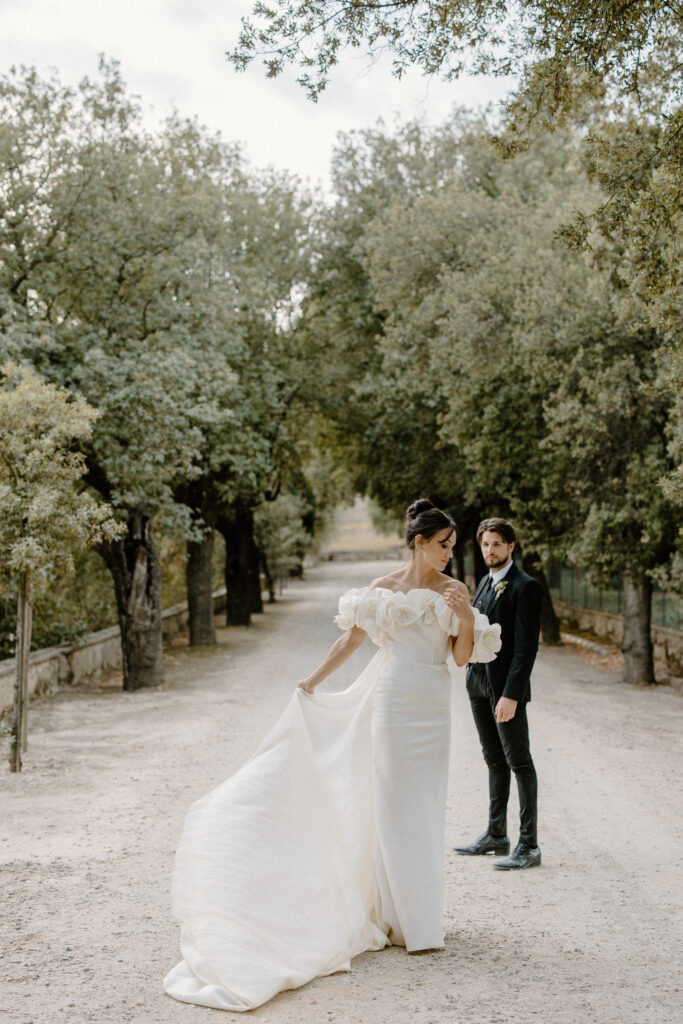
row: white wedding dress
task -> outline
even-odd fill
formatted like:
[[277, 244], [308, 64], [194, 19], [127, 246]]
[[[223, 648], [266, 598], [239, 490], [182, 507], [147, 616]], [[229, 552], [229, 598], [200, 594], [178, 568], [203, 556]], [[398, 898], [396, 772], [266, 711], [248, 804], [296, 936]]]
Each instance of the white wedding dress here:
[[[181, 924], [181, 962], [163, 979], [166, 992], [178, 1000], [226, 1010], [245, 1011], [260, 1005], [282, 990], [296, 988], [315, 977], [349, 969], [353, 956], [394, 943], [413, 950], [443, 947], [443, 877], [444, 827], [450, 732], [449, 635], [457, 635], [459, 622], [438, 593], [421, 588], [400, 594], [386, 589], [355, 588], [341, 597], [336, 621], [343, 631], [355, 625], [366, 631], [380, 650], [350, 688], [338, 693], [295, 691], [286, 711], [253, 758], [237, 773], [190, 808], [178, 850], [173, 887], [174, 912]], [[491, 661], [500, 647], [500, 629], [475, 609], [475, 645], [471, 661]]]

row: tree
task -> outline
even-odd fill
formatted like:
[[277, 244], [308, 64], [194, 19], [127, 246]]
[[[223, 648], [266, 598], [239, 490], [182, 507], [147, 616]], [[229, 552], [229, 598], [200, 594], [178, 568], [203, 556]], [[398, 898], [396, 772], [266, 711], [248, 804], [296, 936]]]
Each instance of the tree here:
[[[224, 188], [224, 210], [220, 229], [211, 245], [205, 276], [208, 291], [202, 303], [205, 311], [200, 329], [205, 330], [210, 315], [213, 325], [207, 343], [209, 365], [226, 352], [235, 377], [228, 419], [208, 420], [200, 425], [202, 435], [199, 476], [177, 482], [176, 498], [192, 508], [199, 536], [188, 541], [188, 595], [192, 636], [213, 636], [210, 594], [210, 552], [214, 530], [218, 528], [226, 539], [227, 623], [248, 624], [252, 612], [261, 611], [259, 555], [254, 538], [253, 510], [264, 500], [276, 498], [297, 459], [298, 437], [287, 429], [288, 417], [308, 368], [298, 357], [291, 328], [295, 310], [297, 290], [301, 289], [310, 267], [310, 201], [295, 179], [268, 171], [258, 175], [244, 175], [238, 187]], [[205, 399], [215, 395], [214, 374], [205, 381]], [[196, 602], [205, 610], [201, 628], [193, 610]], [[225, 401], [221, 396], [217, 406], [224, 407]]]
[[[484, 514], [495, 512], [511, 517], [518, 525], [526, 568], [544, 581], [543, 567], [551, 558], [572, 557], [597, 578], [600, 566], [580, 544], [589, 531], [590, 500], [608, 492], [611, 521], [635, 496], [623, 463], [608, 477], [607, 464], [582, 462], [582, 444], [600, 446], [590, 425], [595, 396], [577, 392], [562, 444], [552, 444], [571, 366], [585, 366], [586, 379], [601, 365], [600, 385], [608, 393], [609, 366], [619, 381], [623, 369], [617, 346], [638, 345], [642, 390], [659, 396], [639, 414], [609, 419], [614, 447], [647, 448], [651, 456], [640, 469], [640, 481], [657, 525], [646, 551], [634, 527], [616, 542], [612, 572], [650, 560], [645, 581], [641, 572], [636, 583], [644, 598], [625, 624], [627, 649], [635, 648], [649, 628], [648, 580], [655, 567], [667, 565], [675, 543], [675, 530], [658, 528], [659, 521], [670, 524], [671, 505], [663, 499], [658, 481], [667, 471], [664, 422], [671, 402], [656, 390], [658, 339], [623, 289], [619, 248], [600, 247], [600, 265], [562, 245], [556, 237], [559, 224], [581, 203], [601, 200], [582, 168], [581, 138], [570, 130], [539, 138], [513, 160], [503, 160], [482, 123], [461, 121], [431, 133], [412, 125], [391, 139], [367, 132], [344, 150], [339, 210], [332, 211], [316, 284], [304, 311], [304, 324], [325, 351], [323, 412], [339, 434], [337, 451], [353, 465], [355, 481], [387, 507], [399, 511], [408, 494], [426, 493], [455, 513], [463, 538]], [[545, 640], [557, 638], [558, 626], [548, 599], [544, 624]], [[579, 503], [575, 480], [592, 481], [581, 491], [588, 504]], [[420, 166], [419, 181], [407, 171], [413, 157]]]
[[[497, 286], [490, 267], [476, 279], [483, 252], [492, 253], [502, 240], [497, 234], [488, 240], [506, 167], [491, 144], [481, 120], [458, 116], [454, 122], [432, 132], [410, 123], [391, 137], [380, 128], [343, 140], [334, 167], [339, 201], [326, 224], [326, 244], [304, 312], [302, 331], [308, 332], [324, 353], [318, 378], [322, 385], [318, 401], [328, 425], [328, 441], [350, 470], [356, 488], [370, 494], [384, 507], [401, 516], [409, 499], [425, 493], [453, 514], [458, 524], [458, 573], [463, 576], [463, 544], [472, 543], [477, 578], [484, 570], [474, 538], [479, 520], [494, 511], [510, 514], [515, 470], [508, 461], [503, 478], [490, 446], [490, 432], [475, 453], [471, 427], [504, 374], [492, 375], [480, 359], [474, 363], [465, 343], [449, 354], [443, 336], [449, 311], [446, 282], [459, 269], [465, 291], [486, 285], [486, 302]], [[528, 400], [506, 405], [500, 392], [501, 404], [525, 466], [541, 407]], [[533, 554], [538, 542], [525, 513], [522, 518], [527, 563], [543, 578]], [[454, 391], [465, 404], [457, 430], [444, 423]], [[518, 190], [525, 194], [545, 187], [542, 175], [531, 184], [523, 169], [517, 167]], [[544, 632], [547, 642], [557, 636], [558, 626], [548, 599]], [[519, 221], [510, 229], [510, 245], [519, 241]], [[515, 394], [524, 395], [524, 381], [509, 383]], [[503, 198], [498, 204], [501, 222], [510, 211]], [[546, 201], [555, 210], [560, 188]], [[565, 153], [554, 159], [555, 172], [565, 162]], [[505, 335], [501, 333], [499, 349], [506, 351]], [[529, 239], [528, 250], [533, 253], [537, 239]], [[527, 477], [538, 483], [531, 464]], [[545, 232], [552, 243], [553, 221]], [[520, 201], [520, 220], [528, 212]], [[437, 353], [436, 338], [441, 338], [443, 349]], [[508, 264], [507, 249], [500, 265]]]
[[[160, 568], [154, 533], [154, 521], [173, 519], [188, 535], [188, 590], [192, 640], [212, 639], [211, 570], [212, 531], [221, 524], [229, 535], [225, 565], [245, 568], [250, 586], [249, 602], [243, 599], [241, 570], [231, 575], [229, 605], [236, 617], [260, 607], [258, 560], [247, 511], [276, 490], [287, 436], [283, 426], [302, 368], [288, 345], [296, 291], [308, 268], [309, 201], [289, 176], [248, 171], [237, 149], [174, 116], [156, 134], [143, 131], [115, 64], [102, 64], [100, 82], [83, 82], [76, 93], [26, 71], [10, 73], [0, 87], [0, 102], [8, 130], [0, 139], [4, 207], [0, 224], [0, 299], [3, 309], [5, 351], [36, 366], [47, 378], [77, 389], [101, 412], [86, 452], [88, 479], [127, 524], [127, 535], [99, 548], [114, 578], [122, 639], [125, 688], [157, 684], [162, 677]], [[245, 545], [232, 529], [235, 519], [248, 525]], [[15, 340], [13, 322], [27, 327]], [[235, 517], [235, 504], [247, 513]]]
[[392, 353], [384, 346], [385, 309], [377, 303], [368, 271], [368, 228], [394, 202], [414, 203], [444, 180], [451, 180], [457, 171], [458, 151], [450, 132], [424, 133], [417, 125], [405, 125], [394, 138], [380, 128], [341, 137], [332, 167], [337, 201], [322, 223], [320, 253], [304, 305], [298, 333], [307, 359], [315, 368], [306, 402], [320, 410], [321, 418], [317, 425], [322, 442], [349, 474], [351, 491], [364, 491], [401, 516], [409, 499], [426, 492], [433, 500], [452, 509], [465, 535], [467, 515], [460, 500], [457, 482], [463, 472], [456, 450], [444, 444], [437, 464], [433, 456], [438, 408], [435, 389], [429, 381], [409, 387], [400, 362], [392, 365]]
[[602, 331], [599, 344], [579, 349], [566, 367], [566, 374], [546, 403], [549, 430], [545, 445], [554, 468], [543, 481], [552, 502], [563, 498], [576, 523], [567, 534], [565, 541], [569, 554], [597, 584], [608, 585], [615, 574], [622, 574], [624, 596], [623, 643], [626, 682], [645, 684], [655, 682], [651, 636], [651, 603], [653, 575], [669, 562], [677, 546], [679, 514], [659, 484], [671, 466], [667, 453], [665, 429], [669, 403], [667, 396], [655, 388], [657, 337], [649, 327], [622, 314], [617, 296], [612, 324]]
[[519, 523], [527, 567], [538, 572], [539, 562], [565, 554], [584, 567], [592, 578], [603, 583], [623, 572], [627, 606], [623, 620], [627, 681], [651, 681], [650, 602], [653, 571], [669, 562], [677, 540], [672, 506], [659, 485], [668, 468], [665, 427], [671, 400], [656, 386], [658, 338], [620, 283], [620, 249], [602, 246], [600, 268], [582, 254], [571, 254], [555, 237], [560, 220], [589, 193], [590, 183], [580, 174], [580, 143], [570, 134], [542, 138], [513, 161], [500, 161], [484, 136], [479, 143], [495, 157], [485, 178], [464, 171], [469, 154], [462, 153], [462, 178], [411, 201], [397, 201], [367, 227], [366, 248], [375, 306], [383, 315], [385, 365], [396, 365], [406, 391], [413, 393], [431, 379], [439, 411], [437, 423], [441, 440], [457, 447], [469, 469], [462, 477], [465, 503], [484, 509], [492, 504]]
[[[678, 5], [648, 0], [633, 4], [576, 0], [560, 10], [549, 0], [529, 0], [516, 4], [470, 0], [305, 0], [277, 0], [273, 4], [255, 2], [252, 19], [243, 19], [237, 47], [228, 55], [239, 70], [248, 66], [257, 56], [263, 59], [269, 78], [279, 74], [288, 63], [303, 69], [299, 80], [313, 98], [319, 96], [344, 47], [365, 48], [370, 58], [388, 50], [394, 57], [393, 71], [399, 78], [410, 65], [451, 80], [466, 72], [505, 75], [524, 73], [531, 77], [527, 87], [553, 96], [556, 102], [571, 89], [571, 67], [582, 68], [587, 76], [600, 80], [608, 79], [625, 91], [636, 92], [655, 55], [675, 72], [680, 53], [681, 10]], [[669, 89], [675, 93], [676, 83], [670, 80]]]
[[679, 348], [664, 352], [660, 369], [659, 384], [663, 392], [671, 397], [672, 408], [668, 423], [669, 452], [675, 467], [662, 484], [669, 498], [679, 505], [683, 505], [683, 349]]
[[18, 594], [15, 691], [10, 750], [11, 771], [21, 771], [21, 750], [26, 748], [26, 710], [31, 624], [32, 582], [50, 577], [59, 567], [72, 571], [74, 548], [115, 538], [118, 529], [107, 506], [97, 502], [83, 487], [82, 479], [86, 469], [84, 458], [74, 446], [90, 435], [97, 413], [81, 398], [43, 382], [27, 368], [7, 362], [1, 368], [0, 407], [0, 565], [3, 575], [16, 577]]
[[494, 513], [510, 516], [518, 526], [526, 567], [545, 589], [543, 632], [545, 642], [559, 642], [559, 630], [543, 569], [564, 525], [542, 499], [541, 485], [545, 456], [538, 446], [546, 432], [543, 404], [567, 350], [586, 335], [585, 295], [589, 272], [584, 260], [574, 258], [554, 240], [558, 219], [579, 195], [573, 176], [574, 149], [558, 140], [546, 140], [512, 162], [501, 161], [482, 125], [453, 126], [454, 137], [462, 129], [456, 176], [410, 202], [397, 201], [367, 228], [368, 267], [378, 308], [385, 311], [385, 362], [396, 366], [406, 392], [431, 387], [439, 460], [450, 447], [459, 454], [458, 486], [461, 505], [473, 511], [468, 517], [472, 533], [482, 516]]
[[154, 540], [153, 518], [160, 508], [171, 506], [171, 481], [178, 473], [190, 474], [198, 434], [188, 419], [195, 388], [197, 354], [173, 342], [187, 336], [187, 306], [178, 300], [178, 286], [192, 257], [189, 251], [205, 217], [211, 217], [207, 196], [182, 168], [192, 130], [173, 123], [168, 130], [173, 140], [155, 140], [136, 130], [137, 109], [127, 98], [116, 67], [103, 65], [101, 85], [83, 81], [76, 95], [55, 80], [41, 81], [33, 71], [13, 72], [0, 83], [2, 219], [0, 223], [0, 294], [3, 351], [34, 366], [46, 379], [80, 392], [100, 413], [85, 449], [88, 480], [128, 526], [125, 536], [106, 538], [99, 547], [114, 579], [122, 640], [124, 688], [159, 683], [162, 674], [160, 573]]
[[274, 358], [289, 269], [302, 255], [290, 228], [298, 213], [290, 183], [268, 179], [252, 181], [236, 149], [173, 117], [157, 134], [144, 132], [115, 65], [103, 64], [101, 83], [83, 82], [76, 93], [26, 71], [11, 73], [1, 84], [0, 182], [3, 199], [0, 223], [0, 316], [3, 351], [32, 364], [48, 379], [78, 390], [101, 412], [85, 451], [89, 482], [115, 509], [127, 526], [126, 535], [99, 545], [114, 580], [122, 639], [125, 689], [157, 684], [162, 678], [160, 567], [154, 534], [154, 519], [170, 517], [188, 531], [192, 544], [206, 529], [201, 507], [210, 481], [217, 481], [222, 503], [258, 483], [271, 469], [270, 453], [282, 405], [280, 374]]
[[244, 19], [237, 46], [228, 56], [239, 70], [261, 56], [270, 78], [290, 63], [301, 68], [300, 82], [314, 100], [324, 87], [344, 47], [365, 48], [370, 57], [387, 50], [394, 56], [393, 72], [400, 77], [409, 65], [450, 80], [464, 73], [518, 75], [518, 88], [507, 103], [499, 145], [509, 156], [526, 147], [539, 131], [554, 131], [568, 122], [582, 124], [586, 160], [602, 191], [600, 203], [574, 214], [563, 229], [566, 239], [577, 247], [590, 248], [595, 229], [611, 244], [618, 239], [626, 254], [620, 273], [645, 304], [650, 323], [662, 335], [681, 336], [680, 288], [683, 145], [683, 108], [680, 103], [683, 48], [683, 10], [679, 2], [644, 0], [638, 2], [578, 0], [560, 6], [547, 0], [525, 0], [521, 3], [468, 0], [279, 0], [271, 4], [256, 0], [252, 19]]

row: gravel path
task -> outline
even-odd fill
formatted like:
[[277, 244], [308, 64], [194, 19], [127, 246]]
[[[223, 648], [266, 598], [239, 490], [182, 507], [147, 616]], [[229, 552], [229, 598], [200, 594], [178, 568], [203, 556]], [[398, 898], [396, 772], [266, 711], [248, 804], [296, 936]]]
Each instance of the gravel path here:
[[[179, 1004], [162, 994], [161, 977], [177, 960], [177, 930], [169, 909], [169, 884], [174, 848], [188, 804], [235, 770], [250, 755], [286, 703], [295, 681], [308, 672], [338, 633], [331, 621], [339, 592], [389, 570], [389, 563], [320, 565], [247, 629], [221, 630], [219, 646], [196, 651], [180, 648], [169, 654], [164, 689], [125, 694], [112, 686], [65, 691], [31, 706], [29, 748], [21, 775], [5, 774], [6, 750], [2, 751], [0, 838], [3, 908], [0, 925], [0, 1024], [91, 1024], [217, 1022], [221, 1012]], [[530, 709], [532, 745], [540, 779], [541, 870], [495, 873], [488, 858], [447, 857], [447, 945], [443, 953], [413, 958], [396, 948], [356, 958], [351, 973], [320, 979], [249, 1014], [249, 1020], [274, 1024], [533, 1024], [677, 1024], [683, 1017], [681, 957], [681, 849], [680, 781], [683, 700], [669, 688], [643, 690], [621, 685], [615, 676], [564, 649], [542, 651], [534, 676], [534, 700]], [[454, 719], [447, 846], [478, 836], [486, 819], [486, 776], [460, 673], [454, 680]], [[345, 686], [372, 652], [368, 641], [329, 685]]]

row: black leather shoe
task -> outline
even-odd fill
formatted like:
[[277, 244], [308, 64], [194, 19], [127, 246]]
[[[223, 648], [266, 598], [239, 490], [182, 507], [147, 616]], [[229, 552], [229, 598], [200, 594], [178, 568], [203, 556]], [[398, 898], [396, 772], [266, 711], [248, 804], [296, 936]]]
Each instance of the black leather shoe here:
[[465, 855], [484, 855], [490, 853], [498, 855], [508, 854], [510, 849], [510, 842], [508, 836], [496, 837], [486, 832], [474, 842], [467, 846], [457, 847], [454, 848], [455, 852]]
[[525, 843], [519, 842], [511, 854], [503, 860], [495, 862], [493, 866], [495, 869], [506, 870], [523, 869], [541, 865], [541, 852], [539, 846], [531, 847]]

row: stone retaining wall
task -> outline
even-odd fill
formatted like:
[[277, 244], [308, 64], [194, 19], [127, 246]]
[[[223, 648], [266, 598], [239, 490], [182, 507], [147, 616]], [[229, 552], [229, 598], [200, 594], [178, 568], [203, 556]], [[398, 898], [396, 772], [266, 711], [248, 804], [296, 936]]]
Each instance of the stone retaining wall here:
[[[49, 693], [64, 685], [72, 685], [87, 681], [96, 681], [105, 672], [118, 670], [121, 666], [120, 632], [118, 627], [112, 627], [89, 635], [77, 644], [56, 647], [34, 652], [30, 655], [29, 672], [29, 694]], [[581, 608], [556, 600], [554, 606], [560, 619], [567, 627], [590, 633], [620, 645], [623, 638], [622, 616], [602, 611]], [[683, 632], [655, 625], [652, 629], [655, 657], [666, 661], [673, 671], [683, 674]], [[188, 610], [186, 604], [179, 604], [162, 612], [164, 642], [168, 643], [172, 638], [188, 630]], [[0, 715], [13, 706], [14, 660], [0, 661]], [[214, 611], [219, 612], [225, 609], [225, 589], [214, 592]]]
[[[116, 626], [89, 634], [76, 644], [68, 644], [33, 652], [29, 661], [29, 695], [49, 693], [64, 685], [72, 685], [87, 681], [97, 681], [104, 672], [119, 670], [121, 666], [120, 629]], [[164, 642], [169, 643], [175, 636], [188, 631], [188, 604], [178, 604], [162, 612]], [[13, 659], [0, 662], [0, 715], [13, 706], [15, 663]], [[225, 610], [225, 589], [214, 592], [214, 612]]]
[[[591, 633], [621, 646], [623, 638], [623, 620], [621, 615], [598, 610], [582, 608], [555, 599], [553, 603], [557, 614], [563, 624], [571, 628]], [[653, 626], [651, 632], [655, 657], [666, 662], [674, 672], [683, 673], [683, 632], [660, 626]]]
[[399, 544], [379, 550], [372, 549], [364, 550], [343, 550], [325, 551], [321, 556], [322, 560], [331, 562], [382, 561], [394, 560], [405, 561], [407, 551], [405, 544]]

